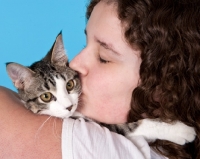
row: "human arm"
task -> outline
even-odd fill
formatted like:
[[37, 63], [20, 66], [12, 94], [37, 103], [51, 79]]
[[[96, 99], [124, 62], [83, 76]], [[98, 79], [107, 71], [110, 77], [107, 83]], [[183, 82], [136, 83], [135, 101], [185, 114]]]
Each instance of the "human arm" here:
[[[61, 139], [62, 121], [59, 119], [53, 117], [44, 124], [40, 130], [40, 126], [47, 120], [48, 116], [39, 116], [34, 114], [30, 112], [26, 109], [24, 107], [18, 98], [16, 93], [10, 90], [0, 86], [0, 129], [1, 127], [0, 136], [0, 158], [18, 158], [22, 159], [29, 158], [61, 158]], [[55, 131], [51, 128], [56, 124]]]
[[[1, 129], [0, 134], [0, 158], [21, 158], [19, 159], [28, 158], [63, 158], [70, 155], [70, 151], [72, 148], [76, 156], [80, 156], [83, 154], [88, 154], [84, 157], [94, 156], [99, 154], [97, 152], [101, 151], [103, 155], [107, 156], [114, 155], [118, 156], [120, 158], [123, 154], [130, 155], [134, 155], [139, 154], [143, 158], [140, 150], [123, 136], [116, 134], [111, 132], [105, 128], [101, 128], [99, 125], [75, 121], [71, 119], [65, 119], [65, 126], [70, 124], [72, 122], [77, 122], [74, 126], [73, 132], [71, 138], [69, 131], [72, 130], [65, 127], [63, 127], [63, 135], [61, 136], [62, 127], [62, 123], [61, 119], [51, 117], [48, 121], [48, 116], [40, 115], [36, 115], [25, 109], [21, 102], [16, 93], [10, 90], [0, 86], [0, 125]], [[87, 138], [83, 135], [87, 131], [81, 132], [82, 130], [86, 130], [91, 133], [89, 133]], [[81, 146], [85, 153], [77, 153]], [[75, 141], [73, 147], [71, 147], [69, 140], [73, 141], [71, 140]], [[89, 145], [83, 142], [82, 143], [83, 139], [87, 139], [89, 143]], [[108, 149], [106, 148], [112, 149], [112, 153]], [[90, 149], [91, 153], [86, 153]], [[124, 151], [127, 147], [129, 150]], [[62, 147], [64, 152], [62, 155]], [[102, 144], [104, 140], [105, 145]], [[93, 146], [95, 142], [95, 148]], [[126, 154], [127, 151], [130, 154]], [[62, 139], [62, 145], [61, 142], [61, 137]], [[147, 144], [147, 149], [149, 148]], [[66, 140], [66, 136], [68, 136]]]

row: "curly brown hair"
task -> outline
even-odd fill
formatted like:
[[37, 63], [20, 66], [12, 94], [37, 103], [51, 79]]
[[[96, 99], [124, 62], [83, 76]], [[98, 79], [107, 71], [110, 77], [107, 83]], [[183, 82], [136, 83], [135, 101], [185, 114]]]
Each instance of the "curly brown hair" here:
[[[137, 46], [141, 51], [141, 56], [142, 62], [140, 68], [140, 75], [141, 81], [139, 86], [132, 92], [132, 98], [131, 109], [128, 118], [129, 123], [144, 118], [144, 113], [146, 118], [159, 118], [165, 122], [181, 121], [186, 124], [195, 128], [197, 135], [195, 142], [182, 146], [166, 141], [157, 140], [157, 141], [151, 144], [151, 146], [162, 154], [172, 159], [183, 159], [200, 158], [200, 2], [199, 0], [101, 0], [108, 3], [114, 3], [117, 7], [118, 18], [120, 19], [124, 27], [124, 34], [127, 41], [132, 47]], [[89, 18], [94, 7], [100, 0], [91, 0], [87, 10], [87, 18]]]

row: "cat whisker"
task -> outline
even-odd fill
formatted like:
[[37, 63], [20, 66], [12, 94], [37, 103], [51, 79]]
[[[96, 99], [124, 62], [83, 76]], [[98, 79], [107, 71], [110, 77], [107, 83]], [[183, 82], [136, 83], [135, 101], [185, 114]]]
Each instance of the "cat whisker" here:
[[[52, 129], [53, 127], [53, 131], [54, 137], [55, 137], [60, 139], [61, 137], [57, 132], [56, 125], [57, 127], [56, 122], [57, 119], [58, 121], [58, 118], [54, 118], [53, 125]], [[60, 118], [60, 120], [64, 120], [62, 119]]]
[[36, 132], [35, 137], [35, 141], [40, 131], [43, 127], [44, 125], [52, 116], [49, 116], [41, 125]]

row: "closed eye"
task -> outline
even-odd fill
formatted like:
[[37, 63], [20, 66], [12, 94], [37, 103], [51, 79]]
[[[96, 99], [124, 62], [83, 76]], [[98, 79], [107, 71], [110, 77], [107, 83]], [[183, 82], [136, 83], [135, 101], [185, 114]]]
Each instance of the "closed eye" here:
[[110, 62], [110, 61], [105, 60], [99, 56], [99, 59], [100, 63], [106, 64]]

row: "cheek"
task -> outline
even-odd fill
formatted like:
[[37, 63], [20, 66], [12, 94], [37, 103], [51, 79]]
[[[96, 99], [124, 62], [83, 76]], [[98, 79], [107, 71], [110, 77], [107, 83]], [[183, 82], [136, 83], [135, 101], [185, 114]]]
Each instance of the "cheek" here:
[[[79, 106], [79, 111], [85, 115], [94, 119], [101, 122], [110, 123], [121, 123], [126, 122], [127, 115], [130, 109], [130, 105], [132, 93], [133, 89], [137, 86], [138, 79], [134, 78], [137, 77], [131, 74], [130, 76], [130, 72], [120, 70], [119, 69], [110, 71], [111, 72], [107, 72], [100, 70], [95, 69], [94, 68], [95, 72], [91, 72], [86, 76], [88, 77], [83, 79], [83, 92], [85, 95], [83, 98], [84, 103], [80, 108]], [[126, 73], [122, 74], [123, 71]]]
[[102, 73], [101, 72], [97, 73], [91, 74], [91, 76], [88, 76], [86, 84], [87, 87], [89, 91], [90, 89], [90, 94], [92, 91], [92, 95], [95, 96], [96, 94], [97, 98], [110, 98], [116, 93], [118, 88], [116, 86], [116, 81], [114, 80], [113, 79], [110, 75], [111, 74]]
[[109, 77], [104, 76], [103, 78], [99, 78], [98, 76], [91, 78], [90, 83], [88, 80], [87, 87], [90, 93], [90, 95], [87, 99], [85, 107], [87, 107], [91, 117], [96, 119], [97, 120], [102, 122], [115, 123], [119, 123], [126, 122], [127, 115], [130, 108], [131, 93], [132, 89], [127, 89], [127, 83], [122, 81], [118, 78], [118, 81], [116, 77], [115, 80], [109, 76]]

